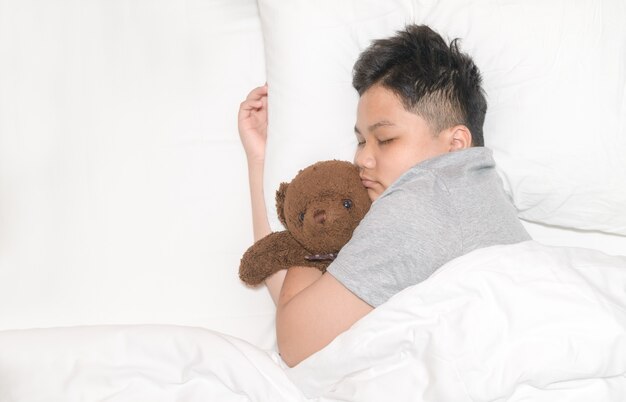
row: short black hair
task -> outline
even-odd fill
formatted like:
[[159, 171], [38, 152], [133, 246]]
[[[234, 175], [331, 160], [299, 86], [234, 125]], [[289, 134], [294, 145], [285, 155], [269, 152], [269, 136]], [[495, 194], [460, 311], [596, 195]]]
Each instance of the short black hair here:
[[459, 38], [452, 40], [449, 46], [440, 35], [426, 25], [409, 25], [392, 37], [375, 41], [360, 54], [353, 71], [353, 85], [360, 95], [374, 85], [379, 84], [395, 93], [401, 100], [405, 109], [423, 117], [436, 133], [459, 124], [465, 125], [472, 133], [472, 146], [484, 146], [483, 126], [487, 105], [480, 72], [470, 56], [459, 50]]

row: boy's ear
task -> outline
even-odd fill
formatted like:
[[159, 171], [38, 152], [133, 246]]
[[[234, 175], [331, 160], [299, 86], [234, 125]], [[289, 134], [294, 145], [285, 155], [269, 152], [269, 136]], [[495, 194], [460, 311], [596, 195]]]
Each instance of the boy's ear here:
[[276, 205], [278, 217], [283, 226], [287, 228], [285, 215], [284, 210], [284, 205], [286, 192], [289, 184], [284, 182], [280, 184], [279, 188], [276, 192]]
[[448, 133], [449, 137], [450, 151], [455, 151], [468, 148], [472, 146], [472, 136], [470, 131], [468, 127], [464, 125], [458, 125], [450, 128]]

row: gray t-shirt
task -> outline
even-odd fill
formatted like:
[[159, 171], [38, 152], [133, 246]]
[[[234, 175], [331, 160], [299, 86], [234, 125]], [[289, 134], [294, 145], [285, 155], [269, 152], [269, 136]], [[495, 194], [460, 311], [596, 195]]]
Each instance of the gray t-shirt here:
[[501, 180], [496, 172], [491, 150], [483, 147], [473, 147], [464, 150], [452, 152], [427, 160], [413, 167], [386, 189], [372, 205], [370, 210], [354, 232], [352, 238], [342, 249], [336, 259], [328, 268], [328, 272], [362, 300], [375, 307], [385, 302], [392, 296], [407, 287], [425, 280], [437, 269], [449, 261], [476, 249], [501, 244], [512, 244], [531, 239], [517, 217], [517, 212], [504, 192]]

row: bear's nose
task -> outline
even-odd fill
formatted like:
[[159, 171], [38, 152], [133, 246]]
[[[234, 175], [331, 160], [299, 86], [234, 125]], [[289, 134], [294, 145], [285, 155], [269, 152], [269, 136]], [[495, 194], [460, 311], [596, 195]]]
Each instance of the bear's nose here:
[[320, 224], [324, 224], [326, 220], [326, 215], [325, 210], [316, 210], [314, 214], [314, 219], [316, 223]]

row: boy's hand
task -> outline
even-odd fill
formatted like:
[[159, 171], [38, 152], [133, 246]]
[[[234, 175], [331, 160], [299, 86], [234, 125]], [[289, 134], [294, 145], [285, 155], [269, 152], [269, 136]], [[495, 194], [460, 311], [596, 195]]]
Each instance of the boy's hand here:
[[263, 162], [265, 155], [265, 149], [267, 137], [267, 127], [268, 123], [267, 114], [268, 107], [267, 102], [268, 86], [266, 84], [252, 90], [241, 104], [238, 113], [238, 126], [240, 138], [249, 161]]

